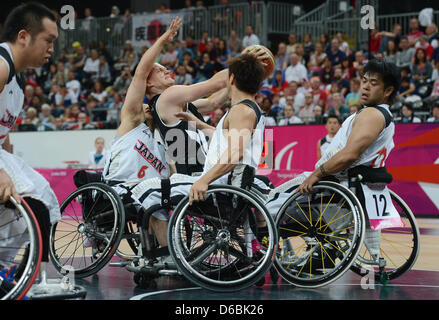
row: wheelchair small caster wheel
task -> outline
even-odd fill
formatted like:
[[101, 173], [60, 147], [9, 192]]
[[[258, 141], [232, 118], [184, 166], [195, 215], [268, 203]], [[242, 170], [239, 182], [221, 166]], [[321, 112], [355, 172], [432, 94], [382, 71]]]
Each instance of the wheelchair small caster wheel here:
[[135, 273], [133, 279], [136, 284], [139, 288], [146, 289], [150, 288], [153, 284], [154, 282], [154, 278], [147, 274], [142, 272], [137, 272], [139, 273]]
[[389, 283], [389, 277], [387, 273], [388, 272], [382, 272], [380, 276], [380, 283], [385, 286]]
[[260, 287], [264, 286], [265, 282], [265, 275], [255, 283], [255, 286]]
[[273, 284], [276, 284], [279, 278], [279, 275], [277, 271], [274, 267], [271, 267], [270, 270], [270, 277]]

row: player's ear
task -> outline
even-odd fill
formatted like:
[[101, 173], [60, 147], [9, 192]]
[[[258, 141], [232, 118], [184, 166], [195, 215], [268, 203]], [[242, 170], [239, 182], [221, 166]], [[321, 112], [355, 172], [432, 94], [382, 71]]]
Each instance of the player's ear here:
[[229, 78], [229, 81], [231, 85], [234, 85], [235, 83], [235, 77], [233, 73], [232, 73]]
[[149, 95], [150, 91], [152, 87], [152, 83], [149, 81], [149, 77], [146, 81], [145, 94], [145, 95]]
[[28, 32], [27, 30], [23, 29], [19, 31], [17, 35], [17, 39], [16, 41], [23, 45], [27, 44], [31, 36]]
[[394, 87], [392, 86], [387, 87], [384, 91], [384, 96], [387, 98], [389, 98], [392, 93], [393, 93], [394, 89]]

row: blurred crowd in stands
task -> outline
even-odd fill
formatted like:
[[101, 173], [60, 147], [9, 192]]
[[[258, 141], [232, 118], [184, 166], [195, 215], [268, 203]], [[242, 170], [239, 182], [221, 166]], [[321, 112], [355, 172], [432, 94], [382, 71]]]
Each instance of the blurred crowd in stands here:
[[[335, 114], [341, 121], [361, 108], [359, 103], [361, 75], [364, 65], [371, 59], [382, 59], [393, 62], [401, 69], [402, 83], [398, 90], [397, 103], [392, 106], [397, 122], [439, 122], [439, 105], [436, 100], [439, 95], [439, 33], [435, 22], [421, 28], [417, 18], [411, 18], [409, 31], [403, 32], [401, 25], [395, 24], [392, 30], [372, 30], [367, 50], [354, 50], [342, 30], [334, 35], [321, 34], [319, 39], [312, 39], [310, 34], [291, 34], [271, 48], [275, 57], [275, 72], [263, 83], [256, 100], [267, 115], [267, 126], [303, 124], [323, 124], [328, 115]], [[103, 128], [116, 128], [126, 93], [139, 61], [147, 47], [134, 48], [129, 39], [118, 56], [112, 56], [103, 41], [84, 43], [76, 41], [40, 69], [30, 69], [25, 72], [26, 83], [24, 109], [17, 126], [21, 130], [73, 130]], [[176, 85], [188, 85], [209, 79], [213, 74], [227, 67], [229, 61], [246, 47], [255, 44], [262, 44], [250, 24], [243, 39], [239, 38], [236, 31], [232, 30], [228, 38], [222, 39], [205, 31], [198, 41], [189, 35], [166, 46], [157, 61], [174, 72]], [[227, 106], [205, 116], [210, 124], [215, 125], [227, 109]], [[94, 18], [90, 9], [86, 9], [84, 23]], [[113, 6], [111, 14], [119, 17], [119, 9]], [[122, 16], [129, 20], [130, 14], [128, 9]], [[157, 10], [163, 13], [170, 9], [164, 7]], [[202, 1], [197, 1], [197, 6], [202, 5]], [[191, 2], [185, 1], [190, 8]]]

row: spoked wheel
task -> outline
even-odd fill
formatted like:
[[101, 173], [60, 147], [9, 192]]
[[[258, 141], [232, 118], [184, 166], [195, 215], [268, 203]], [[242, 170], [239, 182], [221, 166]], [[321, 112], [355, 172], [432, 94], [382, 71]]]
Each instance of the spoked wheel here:
[[126, 223], [124, 237], [126, 240], [133, 253], [136, 255], [138, 254], [138, 248], [140, 245], [140, 238], [138, 235], [139, 232], [136, 225], [131, 221], [127, 221]]
[[177, 265], [179, 271], [193, 283], [206, 289], [223, 292], [241, 290], [254, 284], [265, 275], [271, 265], [277, 239], [273, 221], [263, 204], [253, 195], [245, 190], [229, 186], [210, 186], [205, 201], [195, 203], [189, 207], [188, 198], [183, 199], [174, 211], [168, 227], [168, 244], [170, 252]]
[[276, 226], [279, 236], [279, 248], [274, 260], [274, 265], [283, 279], [296, 286], [312, 288], [328, 284], [342, 276], [350, 267], [355, 260], [363, 241], [365, 223], [363, 211], [358, 200], [350, 190], [337, 183], [331, 182], [320, 182], [313, 186], [313, 191], [309, 194], [302, 195], [297, 192], [292, 194], [281, 207], [276, 217]]
[[61, 208], [62, 220], [52, 226], [50, 240], [50, 253], [51, 259], [56, 268], [60, 272], [73, 269], [76, 276], [80, 278], [86, 277], [96, 273], [108, 263], [120, 243], [125, 225], [125, 216], [123, 204], [117, 193], [110, 187], [102, 183], [90, 183], [79, 188], [72, 193], [63, 201]]
[[420, 235], [416, 220], [412, 212], [406, 203], [393, 191], [389, 190], [393, 204], [404, 223], [404, 227], [396, 227], [384, 229], [380, 231], [379, 239], [380, 243], [380, 257], [372, 257], [366, 245], [363, 245], [358, 256], [357, 260], [351, 267], [352, 271], [360, 275], [364, 275], [373, 269], [375, 281], [385, 283], [399, 277], [412, 268], [416, 261], [420, 250]]
[[0, 269], [2, 269], [0, 281], [0, 296], [2, 300], [9, 300], [22, 299], [31, 287], [37, 277], [42, 257], [42, 239], [38, 223], [32, 211], [25, 201], [21, 198], [21, 204], [18, 204], [12, 197], [8, 203], [0, 205]]

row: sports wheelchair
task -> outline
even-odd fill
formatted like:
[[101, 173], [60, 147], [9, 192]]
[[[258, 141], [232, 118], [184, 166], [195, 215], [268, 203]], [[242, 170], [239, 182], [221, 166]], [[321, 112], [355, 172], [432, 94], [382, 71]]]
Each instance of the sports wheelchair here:
[[31, 209], [22, 198], [20, 205], [12, 196], [8, 202], [0, 205], [1, 222], [0, 231], [1, 236], [0, 243], [0, 262], [2, 271], [0, 277], [0, 296], [2, 300], [18, 300], [23, 299], [35, 280], [39, 270], [42, 254], [42, 242], [40, 230], [36, 219]]
[[[122, 266], [134, 273], [134, 281], [141, 286], [147, 286], [152, 279], [161, 275], [183, 275], [194, 284], [210, 290], [219, 291], [235, 291], [251, 286], [263, 277], [272, 265], [272, 260], [277, 247], [277, 237], [274, 221], [264, 206], [260, 197], [251, 192], [251, 188], [240, 188], [229, 185], [213, 185], [209, 187], [206, 200], [189, 205], [188, 197], [166, 198], [162, 200], [162, 205], [146, 210], [136, 205], [129, 196], [119, 196], [110, 185], [103, 182], [99, 173], [93, 173], [82, 170], [75, 173], [75, 183], [78, 188], [65, 198], [60, 207], [63, 220], [52, 226], [50, 240], [50, 258], [58, 271], [70, 265], [76, 277], [83, 278], [95, 274], [109, 262], [115, 254], [125, 261], [112, 264]], [[164, 263], [161, 257], [167, 254], [166, 249], [157, 247], [154, 238], [149, 232], [149, 219], [152, 213], [164, 206], [173, 211], [169, 221], [167, 236], [168, 249], [176, 268]], [[132, 253], [127, 255], [121, 247], [121, 240], [126, 240]]]
[[85, 298], [86, 292], [84, 288], [66, 282], [64, 287], [58, 283], [53, 283], [51, 287], [47, 285], [45, 269], [45, 262], [42, 262], [43, 248], [43, 242], [38, 220], [26, 200], [20, 197], [20, 204], [11, 196], [9, 201], [0, 205], [0, 275], [0, 300], [15, 300], [72, 299]]
[[374, 277], [374, 280], [385, 284], [410, 270], [416, 261], [419, 251], [420, 239], [419, 230], [414, 215], [408, 206], [400, 197], [390, 190], [391, 199], [405, 226], [384, 229], [377, 231], [371, 230], [365, 208], [364, 196], [359, 182], [389, 184], [393, 177], [383, 168], [377, 170], [359, 166], [348, 171], [348, 181], [343, 183], [331, 176], [315, 185], [311, 193], [303, 195], [294, 191], [298, 186], [290, 188], [292, 193], [283, 204], [276, 215], [275, 222], [279, 237], [279, 248], [274, 259], [274, 264], [281, 277], [290, 283], [299, 287], [315, 288], [331, 283], [340, 277], [349, 269], [362, 276]]

